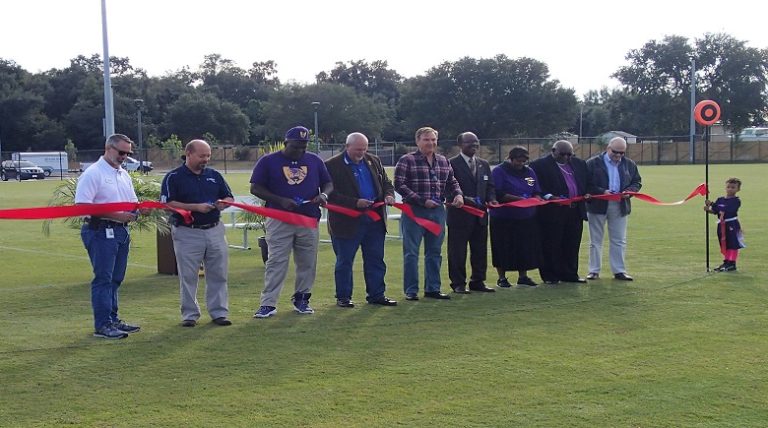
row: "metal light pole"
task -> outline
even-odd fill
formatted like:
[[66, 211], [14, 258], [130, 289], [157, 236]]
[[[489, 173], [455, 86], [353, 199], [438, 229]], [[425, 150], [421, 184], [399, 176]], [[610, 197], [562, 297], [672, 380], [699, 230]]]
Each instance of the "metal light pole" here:
[[142, 112], [144, 104], [144, 99], [134, 99], [134, 103], [137, 109], [137, 122], [138, 132], [139, 160], [140, 164], [139, 167], [139, 171], [144, 174], [143, 157], [143, 141], [142, 118]]
[[108, 46], [107, 24], [106, 13], [106, 0], [101, 0], [102, 24], [103, 51], [104, 97], [104, 104], [105, 112], [104, 127], [105, 137], [108, 137], [115, 133], [114, 114], [113, 98], [112, 94], [110, 72], [110, 62]]
[[311, 103], [314, 109], [314, 140], [316, 148], [316, 152], [319, 154], [320, 150], [319, 151], [318, 134], [318, 110], [320, 103], [321, 102], [315, 101]]

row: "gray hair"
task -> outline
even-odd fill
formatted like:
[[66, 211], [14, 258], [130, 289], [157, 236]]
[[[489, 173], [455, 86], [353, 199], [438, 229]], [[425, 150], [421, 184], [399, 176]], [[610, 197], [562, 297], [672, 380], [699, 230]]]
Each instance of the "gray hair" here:
[[348, 135], [346, 139], [346, 145], [348, 146], [356, 141], [364, 141], [368, 144], [368, 140], [367, 138], [363, 133], [357, 132], [353, 132]]
[[112, 134], [106, 139], [105, 143], [105, 147], [115, 147], [119, 142], [123, 141], [133, 145], [134, 143], [130, 138], [123, 134]]

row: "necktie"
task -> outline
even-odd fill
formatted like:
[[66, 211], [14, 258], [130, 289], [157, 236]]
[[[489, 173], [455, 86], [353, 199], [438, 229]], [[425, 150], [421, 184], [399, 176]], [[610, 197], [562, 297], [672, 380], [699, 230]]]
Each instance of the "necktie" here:
[[474, 158], [470, 158], [468, 163], [471, 171], [473, 175], [476, 175], [476, 166]]

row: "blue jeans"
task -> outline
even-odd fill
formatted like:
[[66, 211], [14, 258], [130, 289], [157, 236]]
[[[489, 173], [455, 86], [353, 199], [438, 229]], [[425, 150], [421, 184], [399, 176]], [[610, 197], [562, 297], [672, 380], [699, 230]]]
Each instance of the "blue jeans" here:
[[445, 228], [446, 212], [443, 206], [431, 209], [418, 206], [412, 206], [413, 211], [416, 216], [436, 222], [442, 226], [441, 233], [437, 237], [403, 214], [401, 220], [401, 233], [403, 240], [403, 251], [404, 293], [409, 294], [417, 294], [419, 289], [419, 272], [418, 263], [420, 246], [423, 237], [424, 242], [425, 264], [425, 271], [424, 292], [439, 292], [441, 287], [441, 280], [440, 276], [442, 259], [442, 246], [445, 235]]
[[353, 264], [358, 248], [362, 249], [364, 277], [366, 286], [366, 300], [371, 302], [383, 299], [385, 291], [385, 283], [386, 265], [384, 261], [384, 252], [385, 230], [383, 221], [374, 221], [364, 214], [360, 219], [356, 235], [351, 239], [332, 237], [332, 243], [336, 258], [335, 270], [336, 298], [340, 300], [347, 300], [351, 298], [353, 289]]
[[106, 228], [90, 229], [86, 223], [81, 230], [81, 237], [90, 259], [93, 268], [94, 278], [91, 283], [91, 298], [94, 317], [94, 326], [96, 330], [119, 320], [118, 315], [118, 289], [125, 276], [130, 243], [130, 236], [126, 227], [113, 227], [114, 238], [106, 238]]

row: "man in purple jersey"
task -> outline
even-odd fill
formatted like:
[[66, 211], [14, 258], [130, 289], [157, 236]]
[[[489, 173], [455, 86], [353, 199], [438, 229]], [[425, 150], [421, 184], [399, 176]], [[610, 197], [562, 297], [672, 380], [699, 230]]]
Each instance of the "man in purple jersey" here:
[[[321, 158], [314, 154], [306, 152], [309, 136], [308, 128], [297, 126], [287, 131], [285, 135], [285, 146], [283, 150], [262, 157], [256, 164], [250, 181], [252, 194], [266, 201], [266, 207], [272, 208], [319, 219], [321, 214], [319, 206], [327, 203], [328, 195], [333, 189], [331, 178]], [[316, 273], [317, 252], [319, 239], [318, 228], [312, 229], [289, 224], [269, 217], [266, 221], [266, 239], [269, 252], [266, 264], [264, 289], [262, 293], [260, 306], [254, 315], [255, 318], [267, 318], [277, 313], [277, 302], [287, 271], [290, 254], [293, 249], [295, 268], [295, 292], [292, 299], [295, 311], [301, 314], [311, 314], [315, 311], [308, 305]]]

